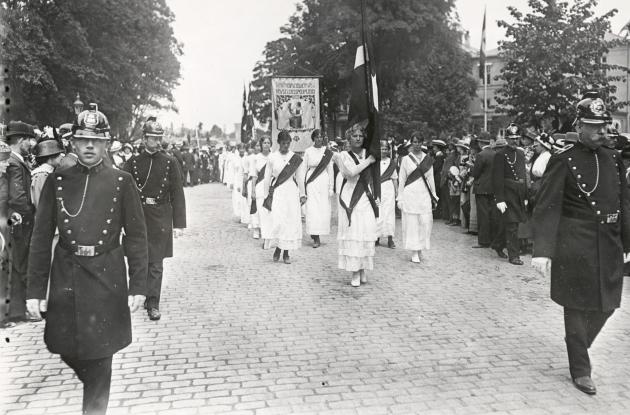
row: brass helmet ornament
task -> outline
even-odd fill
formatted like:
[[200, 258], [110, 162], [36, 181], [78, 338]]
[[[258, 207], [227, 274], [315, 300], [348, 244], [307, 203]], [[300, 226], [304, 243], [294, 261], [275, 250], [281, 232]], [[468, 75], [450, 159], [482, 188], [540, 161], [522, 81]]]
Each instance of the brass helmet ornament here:
[[146, 136], [159, 137], [163, 137], [164, 133], [164, 130], [161, 125], [157, 121], [156, 117], [150, 116], [147, 120], [143, 126], [143, 135]]
[[89, 109], [91, 110], [86, 110], [80, 113], [77, 118], [77, 124], [73, 126], [73, 137], [81, 139], [109, 140], [109, 135], [110, 127], [106, 116], [101, 111]]
[[513, 139], [520, 138], [522, 136], [520, 128], [514, 123], [510, 123], [508, 127], [506, 128], [506, 132], [505, 134], [506, 138], [515, 138]]
[[602, 124], [606, 123], [608, 124], [612, 123], [612, 118], [609, 111], [607, 111], [605, 104], [596, 91], [588, 91], [583, 95], [582, 100], [579, 101], [576, 107], [577, 114], [576, 117], [576, 123], [579, 121], [589, 124]]

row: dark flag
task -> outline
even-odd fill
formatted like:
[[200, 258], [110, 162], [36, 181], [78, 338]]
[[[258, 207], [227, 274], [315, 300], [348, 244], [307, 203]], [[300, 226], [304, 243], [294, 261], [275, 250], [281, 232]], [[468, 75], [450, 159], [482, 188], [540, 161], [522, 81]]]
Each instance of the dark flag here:
[[348, 118], [350, 127], [358, 123], [365, 128], [366, 134], [364, 145], [368, 155], [372, 155], [378, 161], [371, 166], [372, 180], [374, 187], [374, 197], [380, 200], [380, 144], [378, 136], [377, 116], [379, 108], [378, 101], [378, 90], [372, 57], [369, 51], [368, 35], [365, 24], [365, 2], [361, 0], [361, 44], [357, 48], [353, 73], [350, 105]]
[[482, 33], [480, 50], [479, 57], [479, 78], [484, 79], [484, 83], [486, 82], [484, 78], [485, 76], [486, 54], [486, 11], [484, 8], [484, 15], [482, 27]]
[[241, 142], [245, 144], [249, 142], [250, 138], [248, 134], [247, 128], [248, 120], [247, 95], [246, 88], [244, 84], [243, 97], [242, 108], [241, 131]]

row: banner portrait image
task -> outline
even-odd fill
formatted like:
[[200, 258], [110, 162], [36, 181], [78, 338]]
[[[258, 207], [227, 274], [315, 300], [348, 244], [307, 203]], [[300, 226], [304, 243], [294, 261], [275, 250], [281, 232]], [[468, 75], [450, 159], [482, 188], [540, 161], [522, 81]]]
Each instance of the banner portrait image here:
[[272, 134], [274, 149], [277, 148], [277, 136], [279, 131], [287, 130], [292, 137], [291, 150], [297, 152], [303, 152], [312, 145], [311, 135], [314, 130], [320, 128], [320, 103], [319, 78], [313, 77], [307, 77], [299, 78], [289, 77], [287, 78], [272, 78]]

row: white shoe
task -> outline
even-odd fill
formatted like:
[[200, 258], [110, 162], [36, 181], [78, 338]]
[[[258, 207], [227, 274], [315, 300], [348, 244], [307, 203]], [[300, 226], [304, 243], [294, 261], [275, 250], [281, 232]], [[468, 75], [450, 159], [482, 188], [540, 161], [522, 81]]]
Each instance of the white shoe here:
[[253, 235], [253, 239], [260, 239], [260, 234], [257, 232], [256, 231]]
[[361, 270], [360, 273], [360, 283], [365, 284], [369, 281], [367, 281], [367, 276], [364, 270]]
[[357, 272], [353, 277], [351, 281], [351, 286], [355, 287], [359, 287], [361, 283], [360, 278], [360, 276]]
[[411, 262], [416, 263], [420, 263], [421, 261], [421, 259], [417, 253], [416, 252], [413, 256], [412, 255]]

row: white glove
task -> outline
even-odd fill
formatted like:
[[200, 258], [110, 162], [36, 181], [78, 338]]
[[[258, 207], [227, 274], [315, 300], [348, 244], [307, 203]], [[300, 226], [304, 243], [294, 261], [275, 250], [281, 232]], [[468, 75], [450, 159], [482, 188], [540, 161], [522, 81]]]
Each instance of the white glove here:
[[129, 295], [128, 298], [128, 305], [132, 313], [138, 310], [144, 303], [146, 299], [147, 298], [143, 295]]
[[22, 222], [22, 216], [17, 212], [13, 212], [10, 217], [11, 226], [12, 225], [20, 225]]
[[496, 206], [503, 215], [507, 209], [507, 204], [504, 202], [500, 202], [496, 204]]
[[178, 238], [184, 236], [184, 229], [180, 228], [174, 228], [173, 231], [174, 238]]
[[33, 317], [40, 319], [42, 319], [41, 312], [47, 312], [47, 301], [38, 299], [26, 299], [26, 307], [29, 314]]
[[630, 262], [630, 252], [626, 253], [624, 253], [624, 263], [626, 263]]
[[531, 264], [533, 268], [545, 277], [550, 277], [552, 262], [551, 258], [543, 257], [533, 257]]

